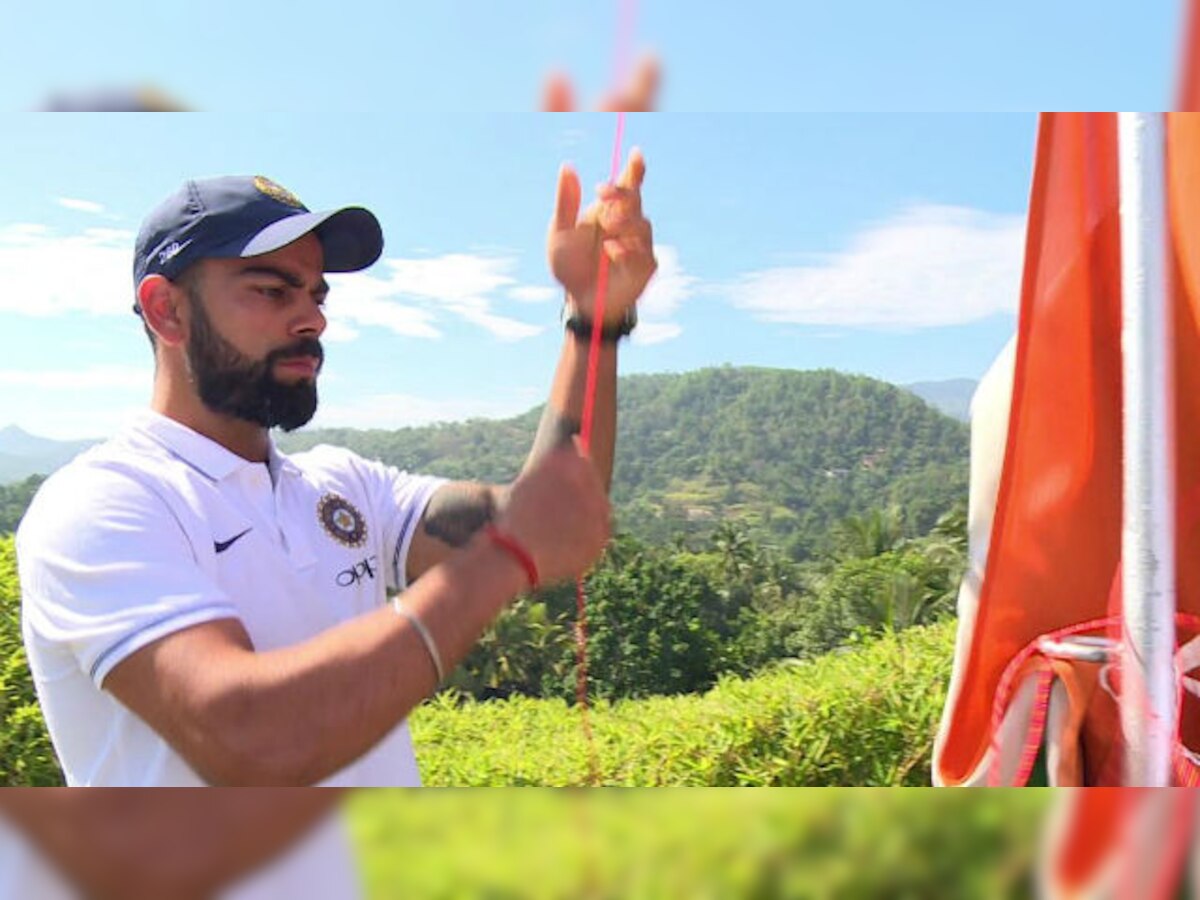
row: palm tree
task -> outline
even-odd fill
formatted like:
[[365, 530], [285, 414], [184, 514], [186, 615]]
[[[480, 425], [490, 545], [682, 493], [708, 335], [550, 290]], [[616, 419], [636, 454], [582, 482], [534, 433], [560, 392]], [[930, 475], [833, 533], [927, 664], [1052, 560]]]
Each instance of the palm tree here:
[[730, 521], [722, 521], [713, 532], [712, 544], [721, 559], [723, 576], [728, 580], [739, 580], [746, 574], [754, 569], [759, 557], [758, 549], [741, 524]]
[[842, 559], [870, 559], [892, 550], [899, 549], [904, 542], [904, 514], [898, 505], [892, 505], [883, 510], [875, 509], [864, 515], [847, 517], [836, 528], [837, 542], [835, 555]]

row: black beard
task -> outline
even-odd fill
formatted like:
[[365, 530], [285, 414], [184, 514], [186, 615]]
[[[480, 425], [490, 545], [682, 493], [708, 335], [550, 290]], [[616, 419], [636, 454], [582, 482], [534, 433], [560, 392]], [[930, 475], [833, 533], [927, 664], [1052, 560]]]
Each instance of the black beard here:
[[286, 347], [275, 350], [258, 362], [248, 358], [217, 333], [204, 310], [198, 290], [188, 289], [193, 330], [187, 348], [187, 359], [202, 402], [210, 411], [235, 417], [267, 428], [278, 427], [289, 432], [308, 423], [316, 412], [318, 399], [315, 381], [301, 380], [293, 384], [284, 384], [273, 376], [273, 367], [279, 360], [304, 356], [315, 357], [319, 371], [324, 357], [322, 345], [314, 338], [303, 338]]

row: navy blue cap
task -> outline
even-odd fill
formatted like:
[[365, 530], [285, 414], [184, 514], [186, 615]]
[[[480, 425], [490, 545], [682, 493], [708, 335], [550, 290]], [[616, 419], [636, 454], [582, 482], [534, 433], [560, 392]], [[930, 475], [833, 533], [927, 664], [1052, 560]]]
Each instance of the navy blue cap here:
[[374, 263], [382, 253], [383, 239], [380, 224], [371, 212], [358, 206], [323, 212], [311, 212], [291, 192], [263, 176], [229, 176], [188, 181], [145, 218], [137, 238], [133, 269], [135, 287], [148, 275], [157, 274], [173, 279], [193, 263], [206, 258], [244, 258], [272, 252], [312, 232], [323, 244], [325, 272], [349, 272], [363, 269]]

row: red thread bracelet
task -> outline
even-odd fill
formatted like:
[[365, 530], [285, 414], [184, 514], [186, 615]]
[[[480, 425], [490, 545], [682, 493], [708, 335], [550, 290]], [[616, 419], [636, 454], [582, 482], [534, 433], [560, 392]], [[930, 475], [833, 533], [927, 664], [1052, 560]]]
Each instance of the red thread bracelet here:
[[504, 533], [492, 523], [486, 523], [484, 530], [489, 539], [496, 545], [506, 551], [521, 565], [528, 579], [531, 591], [538, 592], [540, 585], [539, 574], [534, 560], [527, 550], [514, 538]]

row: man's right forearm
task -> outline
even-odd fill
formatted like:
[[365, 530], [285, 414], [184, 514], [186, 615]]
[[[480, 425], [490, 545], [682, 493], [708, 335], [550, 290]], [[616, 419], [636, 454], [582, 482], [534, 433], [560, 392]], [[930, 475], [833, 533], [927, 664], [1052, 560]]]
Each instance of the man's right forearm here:
[[[389, 607], [344, 623], [298, 646], [267, 652], [237, 654], [233, 666], [209, 678], [211, 694], [199, 703], [206, 713], [193, 721], [194, 733], [180, 736], [184, 754], [210, 782], [241, 785], [318, 784], [369, 750], [438, 687], [430, 652], [413, 624]], [[447, 562], [432, 569], [402, 596], [403, 605], [425, 625], [448, 672], [461, 660], [500, 610], [526, 586], [524, 573], [511, 557], [480, 536]]]
[[122, 900], [155, 900], [166, 897], [187, 900], [205, 898], [287, 850], [340, 801], [340, 791], [309, 789], [245, 791], [148, 791], [112, 789], [16, 789], [0, 792], [0, 815], [6, 816], [59, 872], [90, 898]]

